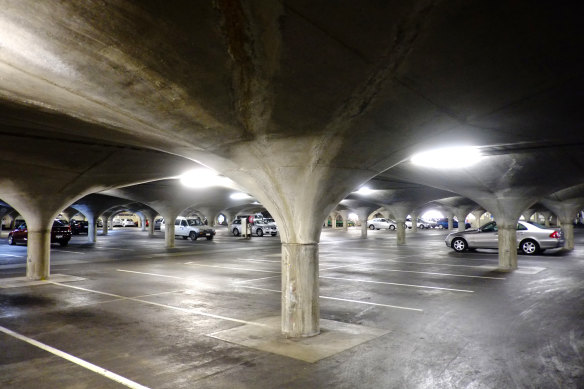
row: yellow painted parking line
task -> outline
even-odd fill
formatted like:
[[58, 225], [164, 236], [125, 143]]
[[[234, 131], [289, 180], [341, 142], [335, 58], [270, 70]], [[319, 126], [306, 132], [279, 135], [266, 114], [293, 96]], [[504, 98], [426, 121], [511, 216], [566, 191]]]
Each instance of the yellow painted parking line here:
[[0, 326], [0, 332], [13, 337], [50, 353], [64, 359], [69, 361], [121, 384], [132, 389], [148, 389], [148, 387], [144, 386], [119, 375], [96, 365], [57, 349], [33, 339], [17, 333], [7, 328]]

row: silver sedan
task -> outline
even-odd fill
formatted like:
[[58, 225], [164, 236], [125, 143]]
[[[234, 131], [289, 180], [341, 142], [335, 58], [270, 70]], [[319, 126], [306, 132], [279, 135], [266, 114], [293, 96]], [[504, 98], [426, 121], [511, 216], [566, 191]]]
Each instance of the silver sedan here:
[[372, 230], [386, 229], [395, 230], [396, 228], [396, 223], [391, 220], [383, 218], [373, 218], [375, 219], [368, 220], [367, 223], [368, 228]]
[[[565, 241], [563, 233], [560, 228], [547, 228], [537, 223], [524, 221], [519, 221], [517, 225], [517, 238], [518, 248], [524, 254], [529, 255], [533, 255], [546, 249], [562, 247]], [[485, 248], [498, 249], [498, 230], [496, 222], [490, 222], [477, 229], [450, 233], [445, 240], [446, 246], [452, 248], [458, 252], [462, 252], [468, 249]]]

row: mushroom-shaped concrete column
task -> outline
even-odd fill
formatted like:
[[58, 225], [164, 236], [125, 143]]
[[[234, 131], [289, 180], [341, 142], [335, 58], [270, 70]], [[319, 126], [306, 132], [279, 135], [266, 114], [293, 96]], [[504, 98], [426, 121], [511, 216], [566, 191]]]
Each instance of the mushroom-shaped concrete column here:
[[410, 210], [404, 206], [384, 206], [393, 215], [394, 215], [397, 226], [396, 230], [397, 232], [397, 236], [396, 245], [406, 245], [406, 228], [405, 221], [407, 216]]
[[544, 206], [554, 212], [561, 224], [561, 227], [564, 233], [565, 241], [564, 248], [568, 250], [574, 250], [574, 226], [573, 221], [577, 213], [582, 207], [584, 203], [584, 197], [580, 198], [574, 198], [562, 201], [558, 201], [546, 198], [540, 201]]
[[199, 211], [206, 217], [209, 226], [212, 227], [216, 226], [216, 223], [217, 217], [221, 208], [217, 207], [198, 207]]
[[343, 221], [343, 229], [344, 231], [348, 231], [348, 217], [349, 211], [347, 210], [342, 210], [338, 212], [341, 216]]
[[474, 216], [473, 228], [479, 228], [481, 225], [481, 221], [480, 219], [483, 214], [484, 214], [484, 210], [480, 209], [479, 210], [475, 210], [470, 213]]
[[368, 215], [371, 213], [371, 208], [367, 207], [361, 207], [357, 209], [357, 214], [361, 223], [361, 238], [366, 240], [368, 231], [367, 220]]
[[549, 211], [546, 211], [542, 212], [542, 216], [543, 215], [545, 220], [544, 222], [546, 227], [550, 227], [550, 219], [552, 215], [553, 214]]
[[417, 222], [418, 216], [419, 215], [415, 212], [412, 212], [410, 216], [411, 216], [411, 220], [412, 232], [417, 232], [418, 230]]
[[454, 214], [452, 212], [448, 212], [447, 214], [446, 212], [446, 216], [448, 220], [448, 230], [451, 231], [453, 230], [453, 218]]

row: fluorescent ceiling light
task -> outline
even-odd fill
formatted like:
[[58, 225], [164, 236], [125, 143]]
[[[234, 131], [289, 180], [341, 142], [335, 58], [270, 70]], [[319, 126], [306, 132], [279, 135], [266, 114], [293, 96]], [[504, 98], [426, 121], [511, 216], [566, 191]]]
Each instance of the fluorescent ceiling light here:
[[483, 157], [478, 147], [472, 146], [465, 146], [463, 147], [454, 147], [437, 149], [419, 153], [412, 156], [410, 160], [413, 164], [422, 167], [441, 169], [453, 169], [469, 167], [479, 162]]
[[251, 198], [252, 197], [244, 193], [240, 192], [235, 192], [237, 193], [232, 193], [230, 196], [231, 199], [236, 200], [242, 200]]
[[360, 189], [356, 191], [357, 194], [366, 195], [368, 195], [372, 193], [374, 191], [368, 187], [364, 186], [365, 187], [358, 188]]
[[200, 168], [202, 169], [195, 169], [184, 173], [179, 177], [182, 184], [187, 187], [194, 188], [205, 188], [215, 186], [220, 186], [229, 187], [233, 186], [233, 182], [226, 177], [218, 175], [215, 171], [208, 169]]

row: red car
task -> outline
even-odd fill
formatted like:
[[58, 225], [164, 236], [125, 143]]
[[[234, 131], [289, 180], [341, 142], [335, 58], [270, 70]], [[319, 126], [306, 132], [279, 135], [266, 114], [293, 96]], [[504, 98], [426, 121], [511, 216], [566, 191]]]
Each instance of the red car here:
[[[51, 230], [51, 243], [58, 243], [62, 247], [66, 246], [71, 238], [71, 231], [70, 226], [60, 220], [55, 219], [53, 223], [53, 226]], [[9, 233], [8, 238], [8, 242], [10, 245], [14, 245], [17, 243], [27, 243], [28, 233], [26, 223], [22, 223], [19, 227]]]

